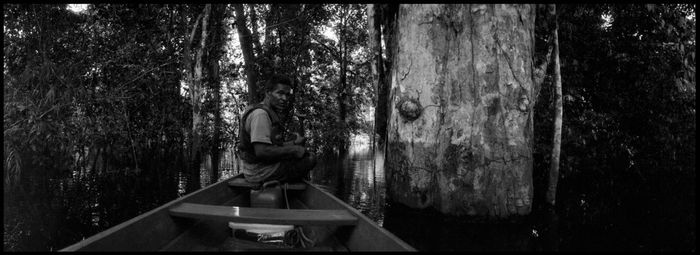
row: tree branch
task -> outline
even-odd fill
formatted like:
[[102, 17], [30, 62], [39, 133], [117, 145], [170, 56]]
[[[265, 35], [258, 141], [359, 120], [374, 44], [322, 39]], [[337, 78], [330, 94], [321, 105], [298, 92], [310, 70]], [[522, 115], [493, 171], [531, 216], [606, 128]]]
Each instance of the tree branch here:
[[200, 13], [197, 18], [194, 25], [189, 38], [188, 42], [189, 46], [194, 40], [194, 38], [196, 34], [197, 29], [199, 25], [199, 23], [203, 15], [204, 14]]
[[548, 67], [552, 57], [553, 47], [554, 49], [554, 44], [550, 42], [553, 40], [549, 40], [548, 45], [547, 52], [545, 58], [541, 64], [537, 67], [535, 69], [535, 81], [534, 81], [537, 86], [540, 86], [544, 80], [546, 74], [547, 68]]
[[314, 35], [313, 35], [310, 37], [320, 45], [327, 49], [333, 56], [335, 60], [339, 62], [341, 61], [341, 57], [337, 51], [335, 50], [337, 49], [331, 48], [331, 47], [316, 39]]
[[[556, 29], [556, 25], [550, 24], [547, 26], [550, 27], [550, 34], [547, 41], [548, 46], [546, 55], [542, 63], [535, 68], [534, 73], [534, 86], [540, 88], [543, 82], [546, 75], [547, 68], [552, 58], [552, 53], [554, 49], [554, 44], [553, 40]], [[555, 4], [547, 4], [548, 16], [549, 21], [556, 15], [555, 10]], [[537, 99], [539, 94], [539, 88], [536, 91], [535, 99]]]

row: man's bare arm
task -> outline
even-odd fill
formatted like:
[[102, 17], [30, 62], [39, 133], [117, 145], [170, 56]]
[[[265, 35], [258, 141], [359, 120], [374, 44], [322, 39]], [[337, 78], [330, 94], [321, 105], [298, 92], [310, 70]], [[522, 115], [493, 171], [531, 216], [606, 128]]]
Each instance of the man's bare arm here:
[[282, 144], [287, 145], [301, 145], [303, 146], [306, 140], [306, 138], [300, 135], [296, 132], [294, 132], [295, 138], [288, 141], [286, 141]]
[[256, 156], [257, 157], [264, 160], [281, 160], [295, 158], [301, 158], [305, 154], [306, 150], [303, 146], [293, 145], [276, 146], [276, 145], [255, 142], [253, 145]]

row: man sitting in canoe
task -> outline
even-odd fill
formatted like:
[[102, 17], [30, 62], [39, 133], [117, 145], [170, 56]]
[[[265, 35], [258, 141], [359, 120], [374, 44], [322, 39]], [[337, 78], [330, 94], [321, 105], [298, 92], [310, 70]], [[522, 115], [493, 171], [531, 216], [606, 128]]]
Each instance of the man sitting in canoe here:
[[280, 121], [279, 114], [289, 107], [288, 103], [291, 96], [291, 89], [292, 83], [289, 78], [274, 74], [265, 85], [265, 96], [262, 102], [249, 106], [242, 116], [239, 137], [239, 144], [238, 149], [239, 155], [242, 160], [242, 170], [247, 181], [252, 182], [266, 182], [276, 180], [282, 182], [290, 182], [301, 181], [316, 164], [316, 159], [314, 154], [310, 152], [303, 146], [305, 138], [297, 133], [293, 134], [297, 137], [290, 141], [284, 141], [284, 126]]

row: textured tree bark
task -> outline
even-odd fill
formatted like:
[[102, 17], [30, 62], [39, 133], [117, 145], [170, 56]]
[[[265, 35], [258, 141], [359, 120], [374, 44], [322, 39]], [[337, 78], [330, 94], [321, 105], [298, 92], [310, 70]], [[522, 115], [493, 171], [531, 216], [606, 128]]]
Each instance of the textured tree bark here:
[[396, 44], [391, 47], [393, 59], [392, 63], [388, 135], [386, 160], [388, 195], [391, 200], [416, 208], [433, 207], [445, 214], [501, 217], [530, 214], [533, 194], [532, 179], [533, 124], [532, 119], [534, 102], [533, 79], [534, 30], [535, 8], [530, 5], [475, 5], [399, 5], [395, 34]]
[[556, 18], [556, 9], [553, 3], [550, 14], [555, 17], [555, 26], [553, 34], [554, 56], [554, 81], [555, 93], [553, 139], [548, 183], [548, 187], [546, 195], [546, 199], [549, 204], [555, 205], [557, 184], [559, 176], [559, 166], [560, 158], [561, 140], [563, 113], [562, 90], [559, 53], [558, 34], [558, 22]]
[[248, 87], [248, 105], [253, 104], [259, 101], [258, 98], [257, 77], [257, 73], [255, 69], [255, 57], [253, 53], [253, 44], [250, 31], [246, 25], [246, 20], [242, 4], [233, 4], [236, 15], [236, 25], [239, 39], [245, 63], [246, 79]]

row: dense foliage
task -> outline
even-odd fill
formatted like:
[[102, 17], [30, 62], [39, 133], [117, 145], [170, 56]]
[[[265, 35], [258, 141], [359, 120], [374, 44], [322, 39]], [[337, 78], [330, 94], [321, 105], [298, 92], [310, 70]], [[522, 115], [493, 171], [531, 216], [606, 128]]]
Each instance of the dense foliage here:
[[[4, 250], [47, 250], [60, 248], [175, 198], [181, 192], [179, 179], [192, 158], [188, 152], [193, 119], [192, 92], [183, 84], [185, 45], [197, 19], [203, 12], [204, 5], [93, 4], [82, 12], [69, 11], [66, 4], [3, 4], [4, 46], [3, 68], [4, 120], [3, 158], [4, 178]], [[636, 210], [672, 207], [675, 219], [660, 222], [659, 228], [694, 226], [695, 168], [695, 5], [558, 5], [564, 103], [560, 189], [561, 208], [581, 207], [584, 200], [600, 208], [619, 208], [634, 200]], [[311, 147], [318, 152], [342, 152], [352, 134], [372, 130], [363, 113], [373, 100], [365, 5], [320, 5], [245, 4], [247, 27], [253, 32], [259, 89], [273, 71], [296, 79], [293, 113], [307, 116], [303, 125]], [[220, 64], [219, 78], [205, 69], [200, 147], [206, 155], [216, 146], [231, 148], [236, 142], [239, 115], [247, 103], [247, 90], [233, 8], [222, 4], [221, 38], [208, 47], [226, 46], [210, 52], [205, 60]], [[551, 80], [543, 84], [535, 111], [536, 181], [543, 182], [551, 143]], [[634, 195], [640, 189], [669, 199], [647, 201]], [[596, 210], [589, 209], [586, 219], [602, 221]], [[288, 113], [294, 130], [300, 121]], [[678, 235], [678, 240], [695, 240], [694, 236]], [[215, 126], [218, 111], [224, 121]], [[221, 137], [215, 138], [215, 129], [221, 129]]]
[[[670, 239], [689, 247], [694, 239], [694, 231], [685, 231], [686, 227], [695, 225], [695, 61], [695, 27], [694, 6], [686, 5], [558, 5], [559, 37], [564, 104], [561, 165], [561, 180], [559, 185], [558, 208], [571, 218], [573, 213], [582, 213], [585, 220], [579, 224], [613, 225], [632, 217], [641, 224], [654, 224], [655, 230], [633, 233], [650, 242], [657, 233], [664, 233]], [[551, 79], [546, 79], [536, 109], [535, 125], [536, 141], [536, 181], [544, 185], [551, 145], [552, 103]], [[536, 187], [536, 199], [542, 199], [542, 195]], [[583, 208], [576, 212], [570, 208]]]
[[[260, 40], [253, 43], [261, 45], [256, 53], [256, 64], [261, 75], [266, 76], [272, 73], [280, 73], [291, 77], [296, 80], [294, 91], [294, 108], [292, 112], [306, 116], [304, 120], [304, 130], [308, 137], [310, 147], [320, 153], [325, 153], [342, 150], [348, 144], [350, 135], [368, 126], [361, 116], [361, 107], [368, 104], [372, 87], [368, 75], [369, 69], [366, 45], [367, 39], [365, 5], [281, 5], [273, 4], [267, 7], [259, 6], [255, 8], [258, 24]], [[287, 116], [292, 123], [289, 127], [290, 131], [299, 131], [299, 122], [289, 114]], [[258, 89], [262, 89], [265, 80], [258, 80]], [[247, 11], [247, 18], [251, 19], [251, 11]], [[326, 37], [330, 33], [334, 38]], [[257, 97], [262, 100], [262, 94]]]
[[[39, 204], [53, 208], [29, 212], [26, 217], [41, 219], [42, 211], [55, 211], [65, 207], [92, 208], [108, 188], [94, 190], [94, 194], [79, 192], [80, 186], [92, 179], [98, 174], [105, 175], [144, 173], [143, 177], [160, 176], [164, 186], [154, 192], [169, 190], [171, 195], [152, 202], [156, 204], [170, 200], [177, 194], [176, 177], [182, 161], [183, 128], [187, 127], [189, 107], [180, 96], [179, 68], [178, 55], [183, 25], [178, 23], [173, 9], [162, 6], [136, 6], [102, 5], [92, 6], [82, 15], [67, 10], [65, 5], [4, 5], [5, 32], [4, 92], [5, 203]], [[68, 194], [73, 194], [74, 200], [55, 203], [57, 199]], [[91, 226], [90, 217], [80, 217], [69, 215], [82, 220], [80, 224]], [[27, 191], [27, 196], [7, 196], [17, 190]], [[65, 177], [77, 179], [64, 189]], [[121, 221], [133, 215], [125, 215], [114, 220]], [[102, 210], [109, 205], [102, 203]], [[62, 235], [49, 235], [57, 238]]]
[[[95, 4], [80, 12], [70, 11], [66, 5], [4, 4], [4, 197], [6, 213], [4, 242], [6, 250], [56, 249], [127, 219], [174, 198], [179, 194], [199, 185], [199, 176], [191, 176], [191, 168], [199, 171], [198, 161], [189, 153], [194, 145], [206, 156], [217, 148], [232, 148], [236, 143], [239, 114], [248, 102], [242, 100], [248, 92], [242, 84], [240, 48], [236, 39], [233, 8], [213, 4], [208, 22], [208, 44], [200, 44], [205, 5], [181, 5]], [[360, 116], [360, 107], [368, 102], [369, 81], [365, 78], [366, 40], [364, 5], [245, 5], [247, 22], [263, 42], [256, 44], [260, 88], [272, 72], [284, 74], [296, 80], [294, 112], [306, 115], [305, 130], [312, 148], [320, 152], [338, 151], [347, 145], [350, 134], [366, 126]], [[186, 78], [201, 62], [201, 91], [193, 91]], [[46, 213], [68, 219], [74, 232], [57, 233], [64, 222], [41, 216]], [[185, 190], [180, 190], [181, 179], [194, 177]], [[196, 92], [202, 103], [194, 109], [191, 97]], [[193, 128], [193, 115], [201, 119], [200, 125]], [[193, 132], [197, 134], [198, 143], [191, 144]], [[217, 77], [213, 70], [214, 63], [220, 66]], [[328, 38], [325, 28], [338, 40]], [[224, 115], [222, 123], [217, 122], [218, 115]], [[204, 55], [198, 64], [198, 54]]]

